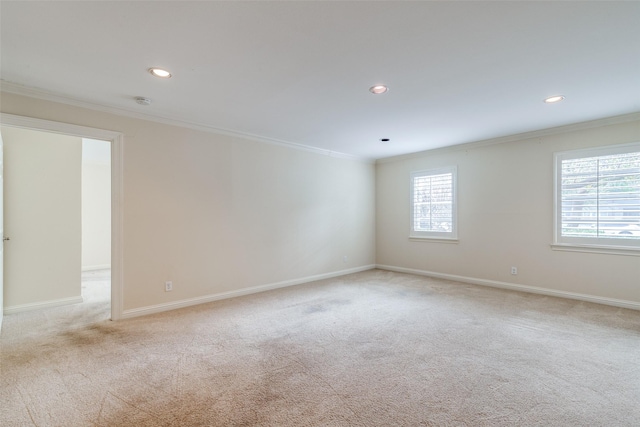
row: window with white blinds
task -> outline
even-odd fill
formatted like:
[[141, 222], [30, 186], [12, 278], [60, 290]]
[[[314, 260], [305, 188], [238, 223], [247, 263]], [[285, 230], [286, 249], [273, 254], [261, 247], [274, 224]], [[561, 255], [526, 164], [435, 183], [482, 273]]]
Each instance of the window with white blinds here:
[[457, 239], [456, 210], [456, 167], [451, 167], [436, 169], [411, 173], [411, 221], [410, 237], [416, 237], [450, 239]]
[[556, 169], [556, 243], [630, 247], [640, 248], [640, 143], [560, 153], [555, 155]]

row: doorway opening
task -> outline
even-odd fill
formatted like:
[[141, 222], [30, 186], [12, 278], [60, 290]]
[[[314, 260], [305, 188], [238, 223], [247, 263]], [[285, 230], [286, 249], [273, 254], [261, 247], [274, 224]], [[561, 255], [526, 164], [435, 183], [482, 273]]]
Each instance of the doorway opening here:
[[[93, 207], [98, 213], [98, 220], [84, 213], [84, 218], [77, 221], [78, 233], [69, 237], [65, 235], [57, 239], [56, 244], [62, 245], [75, 240], [79, 246], [90, 250], [77, 257], [76, 282], [81, 281], [84, 285], [81, 293], [77, 291], [76, 296], [58, 298], [42, 297], [31, 303], [13, 305], [5, 298], [0, 316], [13, 313], [27, 312], [36, 308], [50, 308], [64, 312], [76, 319], [83, 317], [78, 310], [84, 305], [93, 303], [102, 306], [102, 319], [118, 320], [122, 315], [122, 157], [123, 134], [116, 132], [26, 117], [0, 113], [3, 137], [7, 134], [6, 130], [40, 131], [58, 137], [65, 136], [78, 138], [84, 144], [94, 145], [78, 152], [78, 161], [77, 178], [81, 177], [80, 165], [83, 151], [88, 160], [99, 167], [89, 168], [93, 181], [102, 183], [103, 190], [84, 188], [84, 194], [78, 198], [90, 199], [97, 193], [103, 193], [101, 201], [93, 200]], [[101, 254], [90, 248], [81, 236], [88, 236], [100, 234], [103, 248]], [[11, 295], [11, 286], [2, 270], [7, 267], [6, 260], [0, 260], [0, 275], [5, 276], [5, 281], [0, 280], [0, 291], [6, 296]], [[5, 246], [5, 259], [7, 256], [8, 244], [21, 241], [15, 236]], [[56, 190], [56, 199], [51, 205], [62, 204], [62, 199]], [[78, 232], [82, 226], [93, 228], [93, 232]], [[11, 159], [5, 157], [5, 166], [11, 165]], [[80, 218], [81, 205], [77, 204], [77, 213]], [[4, 228], [5, 236], [10, 236], [10, 230]], [[49, 254], [57, 252], [57, 245]], [[96, 151], [102, 152], [103, 156], [97, 156]], [[72, 304], [84, 300], [85, 304]], [[79, 193], [83, 190], [78, 182]], [[91, 179], [84, 178], [85, 183]], [[5, 188], [9, 184], [5, 181]], [[51, 163], [53, 159], [47, 159]]]
[[5, 169], [4, 174], [4, 230], [9, 239], [4, 246], [5, 276], [4, 302], [7, 314], [79, 304], [85, 305], [71, 309], [76, 318], [109, 319], [111, 298], [110, 285], [111, 253], [111, 165], [110, 142], [83, 138], [38, 130], [3, 127]]
[[111, 145], [109, 141], [82, 138], [82, 173], [81, 178], [82, 234], [81, 255], [81, 291], [83, 303], [92, 306], [85, 309], [97, 312], [102, 312], [110, 314], [111, 292]]

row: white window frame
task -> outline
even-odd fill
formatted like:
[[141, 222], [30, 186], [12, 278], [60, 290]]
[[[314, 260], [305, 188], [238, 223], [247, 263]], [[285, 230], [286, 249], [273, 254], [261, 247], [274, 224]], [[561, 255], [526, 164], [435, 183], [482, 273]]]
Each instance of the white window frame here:
[[[458, 238], [457, 209], [457, 166], [449, 166], [440, 168], [430, 169], [411, 172], [410, 177], [410, 193], [409, 197], [410, 211], [410, 222], [409, 235], [410, 239], [417, 239], [429, 241], [457, 242]], [[414, 200], [414, 179], [417, 177], [440, 175], [450, 173], [452, 176], [452, 226], [450, 231], [421, 231], [415, 230], [414, 223], [414, 211], [415, 207]]]
[[554, 153], [554, 224], [552, 249], [582, 252], [590, 252], [640, 256], [640, 239], [631, 239], [619, 238], [562, 236], [562, 213], [561, 186], [562, 160], [605, 156], [635, 152], [640, 152], [640, 142], [635, 143], [574, 150]]

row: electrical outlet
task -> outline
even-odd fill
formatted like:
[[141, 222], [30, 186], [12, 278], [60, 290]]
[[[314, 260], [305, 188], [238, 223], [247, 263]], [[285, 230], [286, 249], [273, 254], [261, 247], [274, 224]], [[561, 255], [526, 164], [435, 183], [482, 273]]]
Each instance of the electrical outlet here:
[[517, 267], [513, 267], [512, 265], [511, 270], [511, 275], [516, 275], [518, 274]]
[[166, 281], [165, 284], [165, 291], [168, 292], [173, 290], [173, 286], [172, 281]]
[[343, 256], [343, 263], [347, 263], [348, 258], [345, 254], [345, 256]]

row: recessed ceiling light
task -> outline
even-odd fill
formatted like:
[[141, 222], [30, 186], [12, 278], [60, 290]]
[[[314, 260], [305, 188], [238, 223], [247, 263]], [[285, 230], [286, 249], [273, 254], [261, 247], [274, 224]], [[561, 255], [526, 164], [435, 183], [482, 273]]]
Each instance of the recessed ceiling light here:
[[384, 93], [388, 91], [388, 87], [384, 85], [376, 85], [369, 88], [369, 91], [374, 94], [380, 94]]
[[545, 99], [544, 100], [545, 103], [554, 103], [559, 102], [565, 99], [565, 97], [561, 95], [555, 95], [557, 96], [552, 96]]
[[157, 77], [164, 78], [169, 78], [172, 76], [170, 72], [166, 70], [159, 68], [150, 68], [148, 71], [153, 75]]

